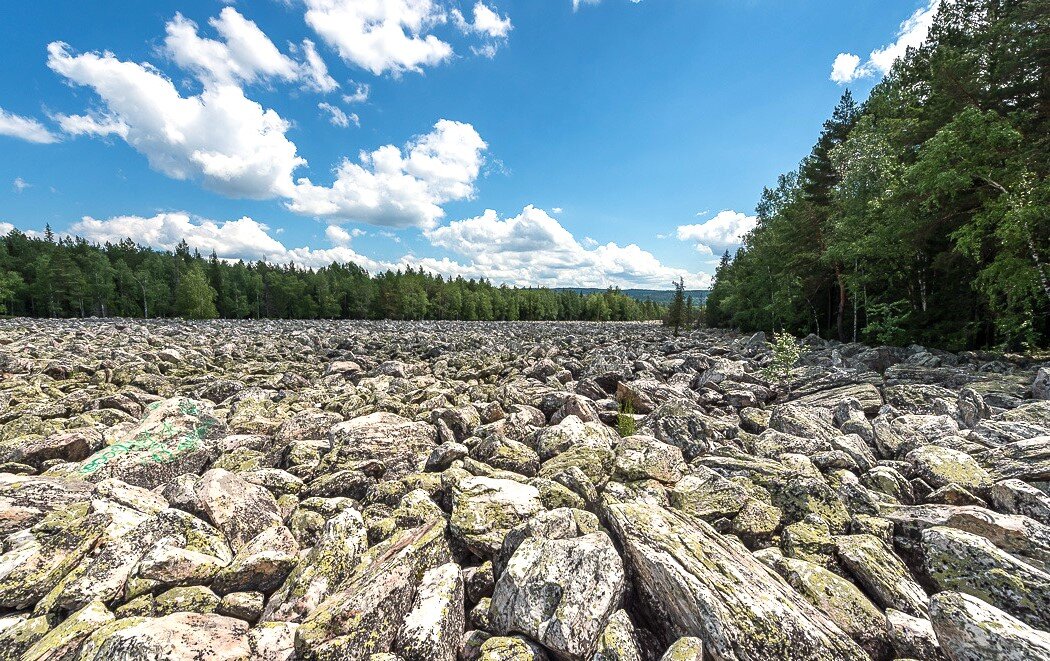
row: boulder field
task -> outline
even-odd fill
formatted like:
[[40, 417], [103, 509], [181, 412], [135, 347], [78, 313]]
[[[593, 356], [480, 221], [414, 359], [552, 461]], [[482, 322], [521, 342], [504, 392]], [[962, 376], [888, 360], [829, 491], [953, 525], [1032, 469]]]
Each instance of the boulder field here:
[[789, 374], [772, 375], [773, 351], [765, 337], [702, 329], [674, 337], [656, 324], [256, 321], [0, 320], [0, 661], [86, 660], [649, 661], [1050, 660], [1050, 367], [1022, 357], [802, 339], [803, 356]]

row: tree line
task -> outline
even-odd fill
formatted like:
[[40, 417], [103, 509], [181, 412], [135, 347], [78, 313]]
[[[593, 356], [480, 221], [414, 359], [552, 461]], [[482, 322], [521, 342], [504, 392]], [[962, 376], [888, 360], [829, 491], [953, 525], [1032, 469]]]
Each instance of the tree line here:
[[980, 347], [1036, 348], [1050, 345], [1050, 150], [1050, 5], [1044, 0], [957, 0], [942, 3], [925, 44], [906, 53], [860, 106], [847, 90], [804, 161], [764, 191], [757, 209], [758, 223], [735, 255], [724, 254], [706, 308], [707, 323], [750, 330], [782, 330], [837, 339], [896, 344], [916, 342], [952, 349]]
[[651, 301], [637, 301], [614, 288], [586, 295], [574, 291], [496, 286], [483, 279], [446, 278], [410, 268], [373, 274], [350, 262], [314, 269], [265, 262], [222, 261], [213, 253], [206, 259], [182, 241], [173, 251], [156, 251], [127, 239], [118, 243], [94, 244], [78, 237], [55, 238], [49, 227], [42, 238], [33, 238], [15, 229], [0, 240], [0, 314], [42, 317], [76, 317], [97, 316], [213, 318], [287, 318], [503, 320], [564, 320], [631, 321], [663, 318], [665, 307]]

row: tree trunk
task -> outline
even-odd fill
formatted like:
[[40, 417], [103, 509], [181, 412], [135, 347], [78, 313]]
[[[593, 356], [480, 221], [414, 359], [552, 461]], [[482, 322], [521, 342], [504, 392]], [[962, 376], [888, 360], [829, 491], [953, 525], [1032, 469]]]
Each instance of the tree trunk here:
[[845, 341], [843, 326], [843, 321], [847, 298], [846, 288], [844, 282], [842, 271], [840, 265], [835, 265], [835, 271], [838, 288], [838, 299], [836, 325], [838, 337], [839, 341]]

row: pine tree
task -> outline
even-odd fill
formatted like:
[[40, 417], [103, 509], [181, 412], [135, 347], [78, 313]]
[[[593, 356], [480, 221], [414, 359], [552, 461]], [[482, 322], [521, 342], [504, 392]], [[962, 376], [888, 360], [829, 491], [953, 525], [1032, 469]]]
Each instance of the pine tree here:
[[681, 277], [678, 281], [673, 283], [675, 288], [675, 294], [669, 309], [667, 324], [673, 327], [675, 337], [679, 335], [685, 312], [685, 294], [684, 281]]

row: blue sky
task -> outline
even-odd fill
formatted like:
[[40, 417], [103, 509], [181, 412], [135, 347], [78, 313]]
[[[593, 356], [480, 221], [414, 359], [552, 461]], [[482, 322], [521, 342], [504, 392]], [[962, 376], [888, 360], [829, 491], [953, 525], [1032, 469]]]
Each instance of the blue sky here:
[[233, 3], [185, 0], [172, 2], [4, 3], [0, 13], [0, 170], [0, 229], [69, 231], [101, 242], [126, 236], [163, 249], [184, 238], [204, 253], [314, 265], [353, 260], [373, 270], [409, 263], [450, 275], [485, 276], [497, 282], [574, 286], [639, 286], [665, 288], [680, 275], [692, 286], [705, 286], [718, 256], [748, 230], [760, 191], [803, 158], [846, 85], [862, 100], [905, 46], [921, 42], [937, 0], [586, 0], [574, 6], [573, 0], [262, 0]]

